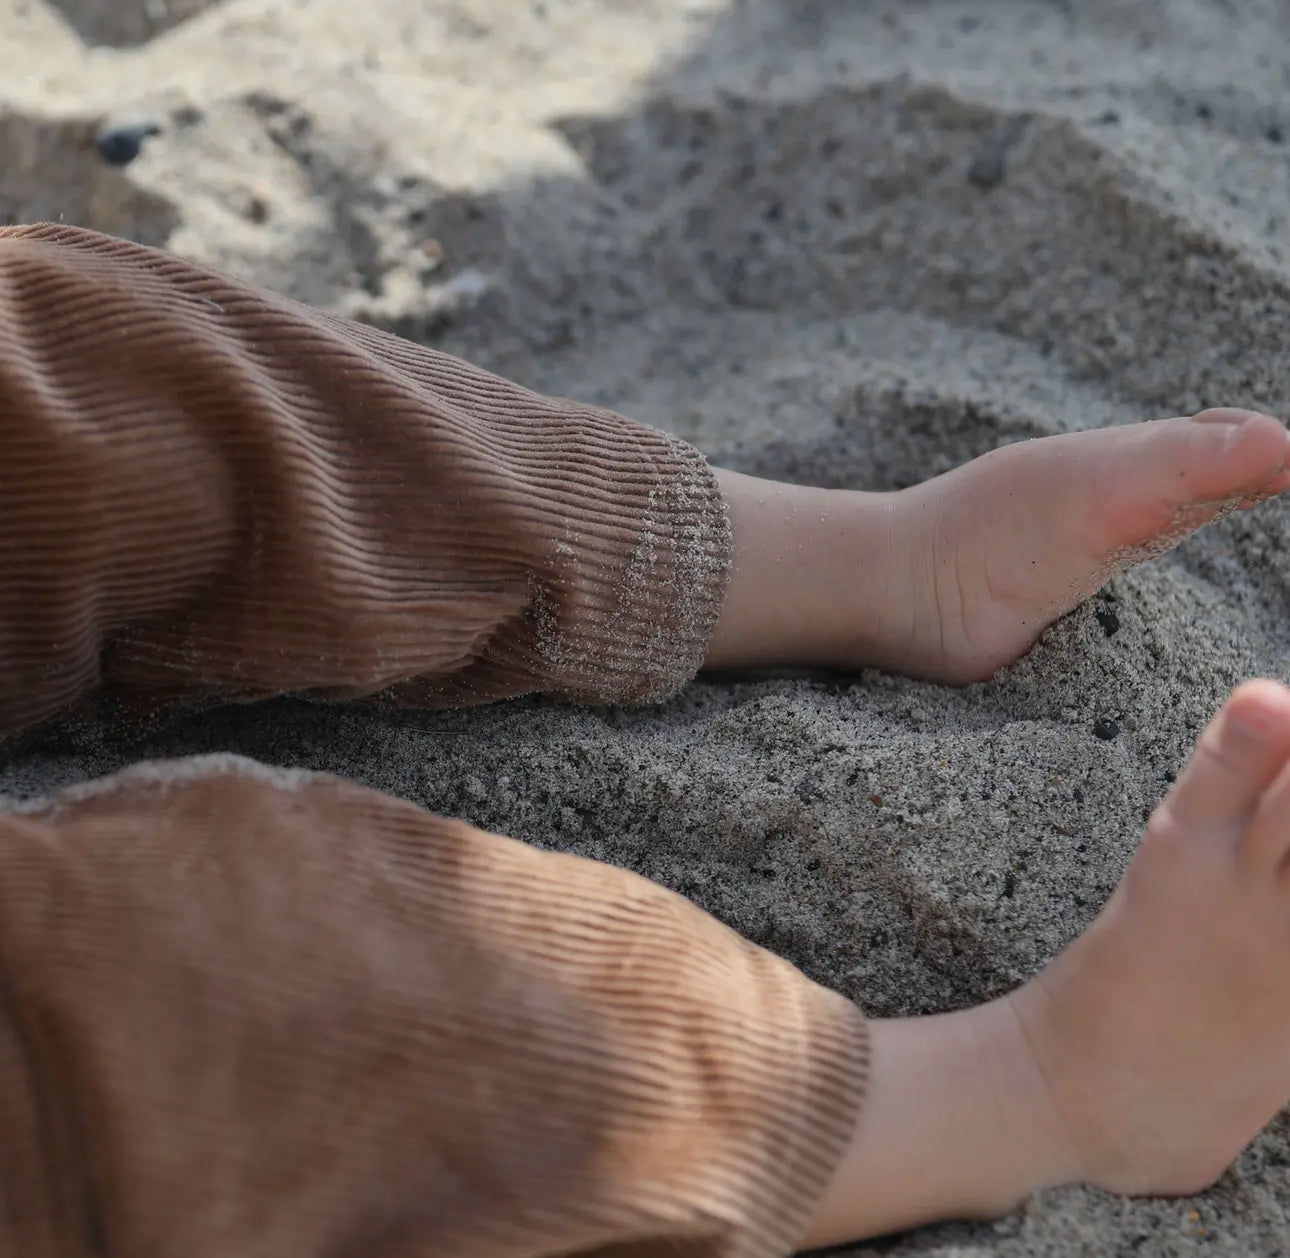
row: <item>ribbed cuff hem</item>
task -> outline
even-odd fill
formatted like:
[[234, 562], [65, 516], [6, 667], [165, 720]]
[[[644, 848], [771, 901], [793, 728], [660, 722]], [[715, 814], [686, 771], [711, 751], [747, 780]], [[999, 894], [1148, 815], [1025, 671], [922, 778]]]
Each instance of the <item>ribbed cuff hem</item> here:
[[733, 1241], [730, 1258], [782, 1258], [800, 1246], [854, 1136], [869, 1082], [870, 1040], [867, 1020], [858, 1007], [838, 994], [818, 986], [784, 963], [788, 978], [783, 995], [786, 1010], [796, 1004], [801, 1028], [800, 1059], [790, 1064], [781, 1059], [777, 1075], [784, 1079], [791, 1070], [798, 1089], [792, 1097], [767, 1097], [767, 1112], [756, 1116], [759, 1131], [755, 1160], [742, 1174], [741, 1226]]
[[733, 545], [728, 510], [714, 471], [699, 451], [676, 437], [611, 412], [542, 398], [549, 413], [541, 418], [549, 459], [536, 460], [532, 435], [519, 430], [507, 458], [523, 504], [511, 533], [527, 567], [528, 593], [523, 612], [494, 629], [472, 662], [450, 675], [393, 688], [388, 694], [396, 701], [452, 707], [543, 692], [577, 703], [650, 703], [667, 699], [695, 676], [703, 662], [725, 600]]
[[572, 700], [586, 702], [655, 702], [669, 697], [695, 676], [702, 664], [723, 605], [731, 561], [731, 532], [727, 509], [713, 471], [701, 452], [676, 438], [613, 414], [599, 413], [593, 422], [615, 430], [613, 443], [595, 451], [597, 483], [578, 506], [578, 518], [571, 521], [571, 536], [553, 544], [549, 567], [533, 590], [537, 627], [532, 644], [551, 691]]

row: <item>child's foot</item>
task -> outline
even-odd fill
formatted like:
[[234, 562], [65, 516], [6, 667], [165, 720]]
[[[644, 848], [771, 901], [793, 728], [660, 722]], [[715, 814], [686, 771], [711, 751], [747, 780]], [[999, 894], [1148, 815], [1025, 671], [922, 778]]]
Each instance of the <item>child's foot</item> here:
[[1211, 410], [1196, 416], [1031, 440], [1000, 448], [942, 476], [891, 495], [782, 486], [721, 471], [735, 534], [735, 561], [726, 606], [709, 654], [708, 665], [803, 664], [880, 668], [953, 685], [984, 680], [1025, 653], [1045, 628], [1095, 592], [1113, 571], [1162, 553], [1226, 510], [1253, 505], [1290, 487], [1290, 446], [1284, 426], [1269, 416], [1234, 410]]
[[975, 1009], [935, 1017], [871, 1022], [873, 1051], [870, 1091], [851, 1147], [817, 1215], [808, 1241], [818, 1244], [869, 1236], [949, 1217], [979, 1217], [1006, 1212], [1036, 1188], [1080, 1181], [1125, 1194], [1186, 1195], [1208, 1186], [1290, 1098], [1290, 689], [1265, 680], [1241, 686], [1206, 730], [1187, 769], [1155, 814], [1124, 881], [1093, 925], [1043, 972], [1013, 994]]
[[1205, 732], [1186, 771], [1155, 814], [1126, 878], [1092, 927], [1045, 971], [1011, 999], [1079, 1158], [1079, 1178], [1114, 1192], [1181, 1196], [1211, 1183], [1290, 1097], [1290, 691], [1272, 682], [1254, 682], [1241, 686]]
[[1227, 511], [1256, 503], [1289, 487], [1287, 431], [1273, 418], [1244, 411], [1210, 410], [1197, 416], [1051, 437], [1006, 446], [906, 492], [905, 517], [912, 545], [908, 557], [923, 603], [909, 623], [907, 671], [932, 679], [959, 684], [986, 679], [1027, 651], [1043, 629], [1094, 593], [1114, 571], [1166, 552], [1194, 530]]

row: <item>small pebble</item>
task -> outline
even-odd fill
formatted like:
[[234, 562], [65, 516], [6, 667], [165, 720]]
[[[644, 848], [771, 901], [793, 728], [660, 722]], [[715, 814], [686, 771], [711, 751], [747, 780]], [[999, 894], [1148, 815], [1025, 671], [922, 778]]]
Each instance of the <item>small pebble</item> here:
[[1116, 614], [1108, 608], [1100, 608], [1094, 614], [1104, 630], [1107, 637], [1113, 636], [1120, 629], [1120, 623]]
[[991, 133], [984, 141], [968, 172], [969, 182], [980, 188], [988, 190], [1002, 184], [1007, 172], [1007, 162], [1009, 151], [1021, 137], [1029, 120], [1028, 114], [1010, 119]]
[[163, 128], [150, 120], [121, 126], [104, 128], [95, 135], [94, 144], [101, 157], [110, 164], [120, 166], [128, 165], [138, 157], [145, 139], [161, 134]]
[[1096, 722], [1092, 730], [1097, 738], [1108, 741], [1114, 739], [1121, 733], [1121, 728], [1118, 722], [1109, 718], [1103, 718]]

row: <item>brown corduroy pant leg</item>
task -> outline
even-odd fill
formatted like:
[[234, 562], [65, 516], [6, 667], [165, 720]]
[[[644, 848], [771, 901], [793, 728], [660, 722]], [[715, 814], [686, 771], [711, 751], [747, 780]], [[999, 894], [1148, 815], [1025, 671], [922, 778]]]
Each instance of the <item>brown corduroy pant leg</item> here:
[[[860, 1011], [669, 892], [619, 869], [526, 847], [332, 777], [275, 771], [232, 756], [149, 764], [0, 814], [0, 1258], [174, 1258], [532, 1258], [579, 1255], [757, 1258], [791, 1251], [835, 1168], [863, 1099], [868, 1043]], [[730, 539], [717, 484], [702, 456], [679, 441], [613, 414], [538, 396], [456, 360], [265, 294], [160, 253], [69, 227], [0, 228], [0, 736], [28, 730], [96, 694], [149, 705], [298, 693], [454, 706], [541, 691], [592, 701], [662, 698], [696, 671], [722, 602]]]

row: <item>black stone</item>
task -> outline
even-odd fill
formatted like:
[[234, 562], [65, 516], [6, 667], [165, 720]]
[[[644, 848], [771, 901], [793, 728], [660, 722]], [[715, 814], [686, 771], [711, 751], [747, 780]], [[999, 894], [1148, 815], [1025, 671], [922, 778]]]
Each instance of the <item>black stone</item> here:
[[151, 121], [144, 121], [123, 126], [104, 128], [95, 135], [94, 144], [101, 157], [110, 164], [120, 166], [128, 165], [138, 157], [145, 140], [162, 132], [161, 125]]
[[1120, 629], [1120, 623], [1118, 617], [1112, 610], [1104, 608], [1095, 612], [1096, 617], [1108, 637], [1112, 636]]
[[1093, 728], [1094, 734], [1100, 739], [1108, 741], [1116, 738], [1122, 730], [1117, 721], [1109, 718], [1103, 718], [1096, 722]]
[[1002, 183], [1006, 177], [1009, 152], [1021, 137], [1030, 119], [1030, 115], [1026, 114], [1009, 119], [986, 137], [968, 171], [968, 180], [975, 186], [984, 190], [992, 189]]

